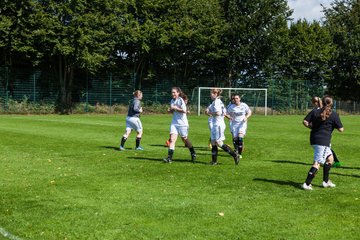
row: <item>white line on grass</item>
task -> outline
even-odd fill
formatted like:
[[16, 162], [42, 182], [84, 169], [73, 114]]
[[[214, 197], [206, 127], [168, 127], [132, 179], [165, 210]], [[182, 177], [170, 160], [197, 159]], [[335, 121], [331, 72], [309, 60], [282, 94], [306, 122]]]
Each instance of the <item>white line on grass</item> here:
[[13, 240], [22, 240], [22, 238], [20, 238], [10, 233], [3, 228], [0, 227], [0, 233], [6, 238]]

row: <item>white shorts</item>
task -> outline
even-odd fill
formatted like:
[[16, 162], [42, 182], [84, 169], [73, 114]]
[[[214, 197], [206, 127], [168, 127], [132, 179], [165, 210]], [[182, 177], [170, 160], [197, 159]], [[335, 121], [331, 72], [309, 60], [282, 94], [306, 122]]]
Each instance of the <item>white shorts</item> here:
[[175, 134], [179, 135], [184, 138], [188, 136], [188, 131], [189, 127], [187, 126], [183, 126], [179, 125], [171, 124], [170, 129], [170, 134]]
[[129, 117], [129, 115], [126, 119], [126, 130], [130, 129], [130, 130], [132, 129], [138, 132], [142, 132], [142, 124], [140, 120], [140, 118], [136, 117]]
[[231, 123], [230, 125], [231, 131], [233, 137], [237, 137], [241, 134], [245, 136], [246, 134], [247, 126], [247, 122], [236, 123], [235, 121], [235, 123]]
[[312, 145], [312, 146], [314, 150], [314, 162], [316, 162], [320, 164], [324, 164], [325, 163], [327, 158], [332, 154], [331, 148], [327, 146], [316, 145]]
[[220, 141], [224, 141], [225, 139], [225, 134], [224, 134], [226, 127], [224, 123], [224, 125], [220, 124], [222, 125], [213, 125], [212, 129], [211, 130], [211, 140]]
[[208, 125], [210, 132], [213, 126], [212, 117], [209, 117], [208, 121]]

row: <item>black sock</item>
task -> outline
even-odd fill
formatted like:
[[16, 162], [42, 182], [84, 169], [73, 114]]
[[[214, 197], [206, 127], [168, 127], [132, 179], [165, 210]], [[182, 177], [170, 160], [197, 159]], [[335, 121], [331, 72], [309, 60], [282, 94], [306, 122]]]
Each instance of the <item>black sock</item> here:
[[336, 154], [335, 153], [331, 148], [331, 150], [334, 160], [334, 162], [339, 162], [339, 161]]
[[172, 149], [168, 149], [168, 159], [171, 160], [172, 160], [173, 154], [174, 154], [174, 150]]
[[327, 183], [329, 179], [329, 173], [331, 168], [331, 164], [329, 163], [325, 163], [323, 167], [323, 181]]
[[215, 145], [216, 146], [212, 146], [212, 162], [215, 163], [217, 162], [218, 151], [218, 147]]
[[121, 147], [124, 147], [124, 145], [127, 139], [126, 137], [122, 137], [121, 141], [121, 145], [120, 143]]
[[238, 152], [241, 156], [243, 149], [243, 138], [240, 137], [238, 140]]
[[311, 167], [310, 172], [309, 170], [308, 175], [305, 182], [307, 185], [310, 185], [318, 170], [317, 168], [313, 167]]
[[190, 149], [189, 147], [189, 150], [191, 154], [192, 155], [196, 154], [194, 148], [195, 147], [191, 147]]
[[237, 149], [238, 147], [238, 138], [233, 138], [233, 143], [234, 149]]
[[136, 140], [136, 147], [137, 149], [140, 145], [141, 137], [137, 137]]
[[220, 147], [226, 152], [229, 153], [232, 157], [236, 157], [236, 154], [228, 145], [224, 144]]

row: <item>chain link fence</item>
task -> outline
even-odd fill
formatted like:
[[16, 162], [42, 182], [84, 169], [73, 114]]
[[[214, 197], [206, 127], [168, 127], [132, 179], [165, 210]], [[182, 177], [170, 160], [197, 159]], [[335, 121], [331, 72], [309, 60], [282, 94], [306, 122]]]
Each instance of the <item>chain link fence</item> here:
[[[59, 95], [59, 84], [54, 80], [54, 75], [48, 72], [35, 69], [24, 68], [10, 69], [5, 66], [0, 66], [0, 112], [7, 113], [12, 113], [11, 104], [15, 102], [25, 102], [42, 106], [46, 105], [49, 109], [55, 106]], [[95, 75], [80, 73], [75, 74], [74, 86], [72, 94], [72, 98], [75, 104], [80, 104], [86, 113], [92, 106], [103, 105], [110, 107], [117, 105], [127, 105], [135, 89], [135, 76], [131, 74], [127, 74], [115, 72], [105, 72]], [[261, 86], [249, 86], [252, 87], [268, 88], [267, 100], [268, 108], [268, 114], [302, 114], [312, 108], [310, 100], [312, 96], [322, 96], [324, 93], [324, 87], [315, 87], [303, 80], [278, 80], [270, 79], [261, 84]], [[195, 87], [210, 87], [215, 85], [221, 87], [213, 77], [204, 77], [200, 79], [194, 79], [186, 84], [179, 80], [173, 76], [157, 76], [142, 82], [141, 89], [144, 94], [144, 106], [168, 104], [171, 98], [171, 87], [178, 86], [191, 98]], [[356, 102], [349, 102], [335, 99], [335, 109], [341, 113], [360, 114], [360, 104]], [[238, 82], [232, 87], [250, 87]], [[258, 103], [253, 99], [246, 101], [250, 105]], [[192, 105], [196, 105], [196, 102], [191, 102]]]

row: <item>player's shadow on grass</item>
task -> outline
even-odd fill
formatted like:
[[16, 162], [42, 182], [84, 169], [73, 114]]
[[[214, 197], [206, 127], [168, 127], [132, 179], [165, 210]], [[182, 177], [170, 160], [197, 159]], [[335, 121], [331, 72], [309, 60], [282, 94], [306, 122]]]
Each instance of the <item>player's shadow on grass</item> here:
[[100, 146], [100, 148], [110, 149], [118, 151], [120, 151], [119, 147], [109, 146]]
[[[128, 157], [128, 159], [142, 160], [151, 161], [164, 162], [163, 159], [151, 157]], [[190, 159], [173, 159], [172, 163], [193, 163]], [[209, 163], [207, 163], [198, 161], [197, 159], [194, 163], [194, 164], [205, 164], [205, 165]]]
[[332, 172], [329, 174], [343, 176], [347, 177], [360, 178], [360, 175], [350, 174], [346, 174], [334, 172]]
[[312, 165], [312, 163], [296, 162], [297, 161], [283, 160], [272, 160], [272, 162], [277, 163], [282, 163], [291, 164], [306, 165]]
[[[194, 146], [194, 149], [197, 150], [211, 151], [212, 150], [208, 147], [204, 147]], [[149, 146], [156, 147], [161, 147], [166, 148], [168, 147], [164, 144], [149, 144]], [[176, 145], [176, 148], [186, 148], [185, 146], [181, 145]]]
[[360, 168], [358, 167], [353, 167], [341, 166], [336, 169], [345, 169], [356, 170], [360, 170]]
[[276, 180], [260, 178], [256, 178], [252, 179], [255, 181], [259, 181], [273, 183], [279, 185], [286, 185], [301, 189], [301, 184], [296, 182], [290, 181]]

